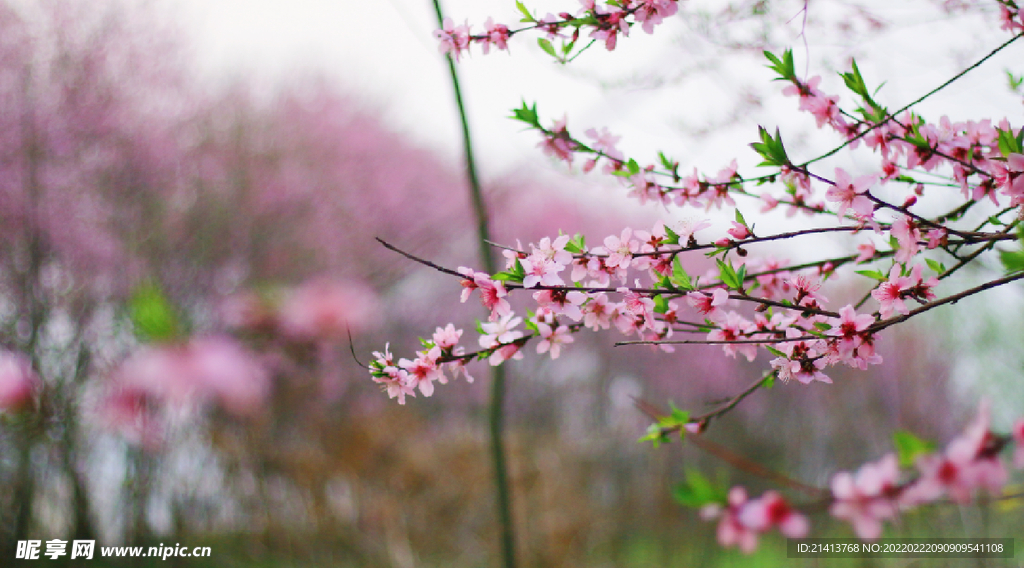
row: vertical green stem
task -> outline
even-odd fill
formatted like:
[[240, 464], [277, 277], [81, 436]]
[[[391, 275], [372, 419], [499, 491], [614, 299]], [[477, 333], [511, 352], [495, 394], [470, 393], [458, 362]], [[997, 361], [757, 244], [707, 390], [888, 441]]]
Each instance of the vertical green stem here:
[[[511, 510], [510, 492], [506, 454], [502, 435], [504, 418], [505, 378], [504, 366], [491, 367], [492, 385], [489, 412], [489, 427], [500, 530], [501, 549], [504, 568], [515, 568], [515, 541]], [[494, 274], [497, 270], [487, 242], [490, 241], [489, 220], [478, 177], [472, 147], [470, 130], [456, 68], [453, 59], [448, 55], [447, 60], [461, 122], [467, 175], [472, 203], [476, 221], [480, 259], [487, 274]], [[443, 27], [443, 14], [438, 0], [433, 0], [439, 27]]]

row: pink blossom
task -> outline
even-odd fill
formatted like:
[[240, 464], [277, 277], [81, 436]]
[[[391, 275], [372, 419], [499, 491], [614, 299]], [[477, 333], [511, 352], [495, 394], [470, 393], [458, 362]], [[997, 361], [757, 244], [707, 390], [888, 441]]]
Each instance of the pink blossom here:
[[583, 312], [581, 307], [586, 301], [588, 297], [585, 293], [577, 291], [551, 290], [543, 290], [535, 293], [533, 297], [541, 308], [550, 309], [552, 314], [559, 315], [564, 315], [574, 321], [580, 321], [583, 317]]
[[896, 237], [899, 247], [895, 257], [896, 263], [905, 264], [911, 260], [920, 250], [919, 242], [921, 238], [920, 230], [909, 216], [902, 216], [893, 223], [890, 230], [891, 234]]
[[734, 221], [732, 222], [733, 228], [728, 229], [727, 233], [735, 239], [738, 240], [743, 240], [751, 236], [752, 234], [747, 226], [738, 222]]
[[270, 377], [268, 371], [243, 346], [232, 339], [224, 336], [212, 336], [192, 339], [185, 352], [187, 371], [192, 374], [191, 380], [196, 386], [197, 391], [214, 400], [226, 410], [236, 415], [251, 415], [262, 409], [264, 403], [270, 392]]
[[623, 161], [623, 154], [615, 147], [622, 136], [616, 136], [610, 133], [605, 126], [599, 131], [593, 128], [586, 130], [585, 134], [594, 140], [593, 149], [617, 161]]
[[405, 370], [398, 367], [386, 344], [384, 352], [373, 352], [374, 363], [371, 367], [373, 381], [382, 385], [390, 398], [398, 398], [399, 405], [405, 405], [405, 396], [415, 396], [415, 382]]
[[[721, 341], [730, 342], [746, 339], [748, 332], [757, 331], [755, 327], [747, 320], [734, 311], [729, 311], [724, 314], [718, 313], [712, 319], [719, 328], [708, 333], [707, 337], [708, 341]], [[741, 344], [726, 344], [722, 346], [726, 355], [734, 358], [737, 352], [745, 356], [751, 362], [756, 356], [756, 345], [751, 343], [743, 343]]]
[[519, 344], [514, 343], [499, 347], [494, 351], [488, 359], [489, 364], [493, 366], [499, 365], [505, 361], [511, 359], [515, 360], [523, 358]]
[[509, 38], [509, 30], [507, 26], [503, 24], [495, 24], [492, 17], [488, 17], [484, 24], [485, 30], [485, 37], [482, 41], [482, 50], [485, 55], [489, 53], [490, 46], [493, 45], [499, 50], [508, 50], [507, 42]]
[[432, 396], [434, 389], [433, 380], [445, 384], [447, 380], [437, 362], [441, 354], [440, 349], [436, 347], [417, 353], [417, 358], [413, 360], [402, 358], [397, 365], [406, 372], [410, 385], [418, 388], [423, 395], [427, 397]]
[[728, 291], [723, 288], [717, 288], [710, 294], [699, 291], [692, 291], [687, 293], [687, 303], [696, 309], [702, 315], [710, 317], [718, 313], [718, 307], [726, 304], [729, 298]]
[[1012, 198], [1011, 203], [1015, 205], [1024, 202], [1024, 154], [1010, 154], [1006, 159], [1006, 164], [998, 166], [996, 174], [996, 180], [998, 184], [1002, 189], [1004, 194]]
[[807, 535], [809, 528], [809, 522], [805, 516], [797, 512], [775, 491], [768, 491], [759, 498], [747, 502], [739, 514], [739, 521], [746, 526], [758, 532], [765, 532], [778, 525], [780, 531], [788, 538], [802, 538]]
[[879, 461], [863, 465], [855, 476], [847, 472], [839, 472], [832, 478], [831, 485], [834, 501], [830, 507], [830, 513], [836, 518], [849, 521], [858, 537], [865, 540], [875, 540], [882, 535], [882, 520], [893, 518], [897, 512], [897, 506], [894, 498], [897, 492], [899, 472], [896, 454], [888, 454]]
[[8, 351], [0, 351], [0, 410], [17, 411], [25, 408], [31, 404], [32, 396], [38, 382], [37, 376], [32, 369], [31, 363], [25, 355]]
[[637, 252], [638, 246], [637, 242], [632, 239], [632, 229], [624, 228], [619, 237], [613, 235], [609, 236], [604, 239], [604, 249], [595, 249], [595, 252], [606, 252], [608, 256], [604, 263], [611, 268], [628, 269], [632, 260], [633, 253]]
[[880, 313], [883, 318], [890, 318], [894, 311], [905, 315], [909, 313], [909, 309], [902, 300], [913, 284], [912, 280], [907, 277], [900, 276], [900, 266], [896, 265], [891, 270], [887, 281], [881, 283], [876, 289], [872, 290], [871, 294], [880, 304]]
[[871, 315], [865, 314], [858, 315], [852, 305], [848, 305], [839, 310], [840, 317], [831, 319], [832, 328], [826, 334], [839, 338], [838, 347], [839, 353], [844, 357], [850, 354], [863, 342], [862, 333], [875, 322]]
[[[819, 348], [821, 340], [810, 340], [806, 341], [788, 341], [775, 344], [774, 348], [783, 353], [783, 355], [772, 360], [770, 364], [776, 371], [780, 380], [785, 383], [794, 379], [803, 384], [809, 384], [815, 381], [831, 384], [832, 380], [820, 371], [826, 366], [827, 362]], [[800, 337], [805, 333], [795, 328], [790, 327], [786, 329], [786, 339], [792, 339]]]
[[569, 235], [561, 235], [553, 241], [548, 237], [542, 238], [536, 247], [531, 246], [533, 251], [531, 256], [538, 256], [552, 261], [564, 266], [569, 265], [573, 259], [572, 254], [564, 249], [570, 240]]
[[713, 505], [705, 506], [701, 511], [701, 516], [706, 520], [721, 517], [717, 529], [717, 536], [719, 544], [724, 547], [738, 546], [745, 554], [752, 554], [756, 549], [758, 541], [758, 531], [744, 524], [740, 519], [740, 515], [744, 506], [748, 500], [746, 492], [742, 487], [733, 487], [729, 492], [727, 505], [724, 509], [719, 505]]
[[711, 222], [707, 219], [686, 218], [673, 224], [672, 229], [679, 236], [680, 244], [685, 245], [697, 231], [711, 227]]
[[858, 245], [857, 244], [858, 255], [854, 262], [861, 263], [869, 261], [876, 255], [876, 247], [871, 243], [863, 243]]
[[576, 144], [571, 138], [566, 128], [566, 118], [556, 121], [549, 132], [545, 134], [545, 138], [542, 142], [538, 144], [544, 154], [566, 162], [571, 165], [572, 161], [573, 153], [576, 149]]
[[743, 553], [750, 554], [756, 550], [759, 535], [777, 526], [783, 534], [790, 538], [802, 538], [808, 533], [809, 525], [807, 518], [796, 511], [775, 491], [769, 491], [756, 499], [749, 501], [745, 489], [737, 486], [730, 489], [725, 506], [718, 504], [709, 504], [701, 509], [701, 517], [707, 520], [720, 518], [717, 530], [718, 542], [724, 547], [738, 546]]
[[506, 299], [507, 291], [501, 282], [492, 280], [486, 273], [474, 271], [465, 267], [459, 267], [458, 272], [467, 277], [460, 282], [463, 288], [461, 299], [463, 303], [467, 300], [473, 290], [479, 290], [482, 304], [490, 312], [489, 321], [494, 321], [500, 317], [511, 314], [511, 306]]
[[615, 305], [609, 305], [606, 293], [598, 293], [590, 298], [590, 299], [582, 308], [584, 326], [595, 331], [602, 329], [609, 329], [611, 321], [611, 316], [615, 309]]
[[1014, 453], [1014, 464], [1016, 468], [1024, 469], [1024, 418], [1023, 418], [1016, 421], [1013, 426], [1012, 433], [1012, 438], [1016, 446]]
[[648, 34], [652, 34], [655, 26], [663, 22], [664, 18], [670, 17], [676, 13], [678, 9], [678, 5], [676, 0], [637, 0], [630, 5], [635, 8], [634, 17], [636, 21], [642, 24], [642, 29]]
[[455, 61], [458, 62], [462, 52], [468, 50], [470, 39], [469, 24], [464, 24], [456, 27], [450, 18], [445, 18], [442, 23], [443, 25], [442, 29], [436, 30], [434, 32], [435, 39], [439, 41], [439, 52], [443, 54], [450, 54]]
[[942, 228], [936, 228], [928, 231], [926, 235], [928, 249], [934, 249], [943, 244], [947, 238], [947, 231]]
[[561, 346], [575, 342], [567, 326], [561, 325], [554, 329], [549, 325], [543, 322], [538, 322], [537, 325], [540, 335], [543, 339], [537, 344], [537, 353], [541, 354], [550, 351], [550, 355], [553, 360], [559, 357]]
[[531, 288], [538, 285], [551, 286], [559, 286], [564, 285], [564, 282], [558, 274], [566, 267], [542, 255], [533, 254], [520, 262], [525, 273], [523, 284], [524, 288]]
[[842, 218], [850, 207], [858, 218], [869, 218], [873, 212], [873, 203], [868, 197], [864, 195], [867, 191], [878, 179], [873, 176], [863, 176], [853, 180], [847, 172], [840, 168], [835, 168], [835, 184], [826, 191], [826, 198], [830, 201], [839, 203], [837, 215]]
[[522, 332], [513, 329], [523, 321], [521, 317], [515, 317], [512, 312], [503, 316], [497, 321], [480, 324], [484, 333], [479, 337], [479, 343], [482, 348], [489, 349], [497, 346], [500, 344], [507, 344], [523, 337]]
[[360, 329], [370, 322], [376, 309], [374, 295], [363, 286], [355, 283], [318, 279], [303, 284], [290, 293], [280, 308], [279, 318], [283, 330], [293, 337], [310, 340], [316, 339], [337, 340], [347, 337], [350, 328], [354, 330]]
[[449, 323], [445, 328], [437, 327], [432, 339], [435, 345], [443, 350], [447, 350], [456, 346], [463, 333], [463, 330], [455, 328], [453, 324]]
[[653, 328], [654, 321], [654, 301], [650, 298], [633, 291], [627, 288], [623, 287], [616, 290], [623, 295], [623, 315], [627, 315], [631, 318], [633, 327], [638, 330]]
[[942, 455], [927, 455], [919, 458], [917, 464], [922, 473], [910, 494], [916, 500], [923, 501], [936, 498], [944, 492], [953, 500], [959, 503], [969, 503], [975, 490], [983, 489], [994, 495], [999, 494], [1006, 482], [1008, 475], [998, 452], [1001, 446], [996, 437], [990, 430], [990, 417], [988, 401], [982, 401], [976, 418], [960, 436], [951, 441]]
[[596, 40], [603, 40], [607, 50], [611, 51], [615, 49], [617, 41], [617, 36], [620, 32], [624, 36], [628, 36], [629, 28], [629, 24], [626, 18], [626, 12], [616, 7], [609, 6], [605, 8], [594, 8], [592, 15], [598, 20], [594, 30], [590, 33], [590, 37]]
[[108, 393], [102, 405], [109, 425], [144, 443], [155, 443], [159, 437], [160, 423], [159, 414], [166, 409], [198, 403], [212, 403], [235, 415], [251, 415], [263, 408], [270, 389], [270, 374], [254, 356], [232, 338], [220, 336], [195, 337], [185, 345], [149, 346], [140, 348], [122, 362], [114, 372]]

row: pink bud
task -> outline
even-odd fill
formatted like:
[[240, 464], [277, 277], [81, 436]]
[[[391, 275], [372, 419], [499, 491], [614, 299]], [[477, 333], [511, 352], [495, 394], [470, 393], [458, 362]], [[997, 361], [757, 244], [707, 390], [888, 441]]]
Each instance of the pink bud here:
[[32, 394], [38, 379], [33, 370], [29, 360], [24, 354], [1, 351], [0, 356], [0, 410], [19, 411], [31, 404]]

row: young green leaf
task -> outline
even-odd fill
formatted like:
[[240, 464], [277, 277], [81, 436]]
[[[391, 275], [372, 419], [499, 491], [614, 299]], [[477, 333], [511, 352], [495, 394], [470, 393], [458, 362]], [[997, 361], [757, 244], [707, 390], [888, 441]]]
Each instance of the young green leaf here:
[[898, 454], [899, 463], [901, 467], [912, 467], [919, 456], [933, 452], [936, 447], [935, 443], [921, 439], [909, 431], [899, 430], [893, 433], [893, 442]]
[[545, 38], [538, 38], [537, 42], [541, 49], [553, 57], [558, 58], [554, 48], [550, 41]]
[[1007, 272], [1012, 273], [1018, 272], [1024, 270], [1024, 251], [1000, 251], [1000, 260]]
[[183, 331], [181, 323], [176, 311], [160, 287], [152, 282], [141, 286], [134, 291], [128, 302], [128, 311], [136, 334], [143, 342], [169, 342], [178, 339]]
[[706, 505], [716, 503], [723, 504], [727, 502], [727, 489], [723, 486], [718, 486], [698, 471], [694, 469], [687, 469], [685, 473], [686, 480], [674, 488], [673, 495], [677, 502], [684, 506], [694, 508], [700, 508]]
[[783, 80], [792, 81], [796, 80], [796, 76], [793, 59], [792, 51], [787, 49], [784, 53], [781, 59], [772, 53], [768, 51], [763, 52], [765, 56], [772, 64], [765, 66], [776, 72], [779, 76], [774, 80]]
[[740, 283], [735, 270], [729, 263], [724, 262], [720, 259], [715, 259], [718, 266], [721, 280], [729, 289], [736, 289], [740, 288]]
[[536, 102], [532, 107], [528, 106], [524, 100], [521, 108], [513, 109], [513, 116], [511, 118], [524, 122], [534, 127], [540, 127], [538, 116], [536, 109]]
[[886, 281], [887, 277], [878, 270], [862, 270], [860, 271], [854, 271], [858, 274], [880, 281]]
[[530, 13], [525, 6], [521, 1], [517, 0], [516, 2], [516, 6], [521, 13], [522, 13], [524, 17], [521, 21], [523, 22], [532, 23], [536, 21], [534, 17]]
[[686, 290], [692, 290], [694, 287], [690, 277], [683, 267], [679, 256], [676, 256], [673, 261], [673, 272], [671, 278], [671, 283], [678, 288]]
[[663, 295], [659, 294], [654, 297], [654, 312], [661, 314], [665, 314], [669, 309], [668, 302]]

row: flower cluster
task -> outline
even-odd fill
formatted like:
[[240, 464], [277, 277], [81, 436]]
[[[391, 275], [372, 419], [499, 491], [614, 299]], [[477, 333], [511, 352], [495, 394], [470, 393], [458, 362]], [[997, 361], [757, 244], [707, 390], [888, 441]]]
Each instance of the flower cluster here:
[[[399, 404], [405, 404], [405, 396], [415, 396], [416, 388], [425, 396], [431, 396], [434, 389], [433, 383], [447, 384], [448, 380], [444, 369], [452, 371], [454, 378], [461, 374], [472, 384], [474, 378], [465, 370], [464, 348], [457, 344], [463, 332], [449, 323], [445, 328], [437, 328], [431, 341], [423, 341], [424, 350], [417, 352], [415, 359], [402, 358], [396, 362], [388, 347], [382, 352], [373, 352], [374, 361], [369, 365], [374, 382], [380, 384], [389, 397], [398, 399]], [[492, 326], [493, 336], [483, 336], [495, 341], [499, 337], [506, 341], [517, 339], [521, 335], [509, 329], [515, 325], [504, 318], [498, 322], [482, 326]], [[502, 351], [496, 350], [496, 354]]]
[[434, 32], [441, 53], [450, 54], [455, 61], [459, 61], [462, 54], [467, 51], [472, 43], [479, 43], [484, 54], [488, 54], [492, 46], [502, 51], [508, 49], [507, 42], [511, 36], [529, 30], [538, 30], [547, 34], [540, 44], [554, 56], [555, 52], [548, 41], [555, 38], [567, 39], [566, 32], [571, 29], [569, 41], [562, 52], [567, 55], [575, 45], [583, 31], [588, 31], [592, 41], [602, 41], [608, 51], [614, 50], [619, 36], [628, 36], [631, 25], [638, 24], [647, 34], [652, 34], [655, 27], [678, 12], [678, 0], [632, 0], [600, 2], [596, 0], [578, 0], [582, 7], [574, 14], [567, 12], [556, 14], [548, 13], [542, 17], [536, 17], [520, 4], [520, 9], [528, 26], [511, 31], [507, 25], [495, 23], [491, 17], [486, 20], [483, 33], [473, 34], [468, 23], [457, 25], [449, 18], [443, 20], [441, 29]]
[[[827, 498], [828, 510], [833, 517], [849, 523], [857, 537], [864, 540], [875, 540], [883, 534], [883, 521], [895, 519], [901, 512], [947, 498], [957, 503], [968, 503], [980, 492], [999, 496], [1008, 479], [1008, 472], [1000, 453], [1011, 444], [1015, 446], [1015, 467], [1024, 468], [1024, 419], [1017, 422], [1011, 435], [1006, 436], [991, 432], [988, 405], [983, 402], [975, 420], [941, 452], [921, 452], [913, 456], [915, 470], [901, 471], [900, 460], [895, 453], [888, 454], [878, 461], [865, 464], [855, 473], [841, 471], [832, 477]], [[746, 553], [753, 552], [757, 544], [757, 535], [776, 525], [789, 538], [804, 537], [810, 528], [806, 518], [774, 492], [768, 492], [758, 500], [748, 501], [743, 487], [732, 487], [725, 503], [712, 502], [704, 506], [700, 515], [706, 519], [719, 518], [718, 539], [722, 546], [737, 546]]]
[[717, 537], [720, 544], [725, 547], [737, 546], [744, 552], [749, 554], [756, 550], [759, 536], [776, 526], [787, 538], [802, 538], [806, 536], [809, 528], [809, 523], [806, 517], [795, 510], [775, 491], [768, 491], [759, 498], [749, 500], [745, 488], [735, 487], [728, 492], [727, 504], [723, 505], [716, 503], [705, 505], [701, 510], [701, 515], [705, 520], [720, 519], [717, 529]]
[[[851, 304], [835, 312], [827, 310], [827, 298], [820, 294], [823, 272], [820, 267], [789, 272], [781, 260], [740, 257], [737, 261], [717, 259], [717, 269], [710, 269], [701, 276], [691, 277], [684, 265], [685, 254], [705, 250], [722, 253], [740, 245], [757, 241], [745, 223], [735, 221], [727, 236], [702, 245], [695, 233], [711, 226], [704, 220], [678, 224], [674, 229], [660, 222], [649, 230], [626, 228], [591, 249], [582, 236], [562, 235], [504, 251], [506, 270], [493, 276], [461, 266], [464, 303], [476, 292], [489, 314], [487, 323], [479, 324], [481, 350], [471, 353], [438, 350], [438, 339], [423, 342], [427, 349], [418, 354], [418, 368], [429, 367], [429, 372], [420, 372], [415, 380], [407, 376], [408, 365], [394, 364], [389, 354], [380, 354], [371, 371], [392, 397], [412, 393], [412, 389], [437, 379], [442, 365], [485, 358], [494, 366], [516, 355], [527, 341], [538, 338], [537, 352], [558, 357], [563, 346], [572, 342], [571, 334], [586, 329], [597, 331], [614, 327], [624, 335], [659, 344], [664, 351], [672, 351], [672, 338], [676, 333], [701, 335], [705, 338], [685, 342], [721, 344], [726, 355], [754, 360], [760, 347], [774, 355], [771, 365], [781, 380], [832, 382], [822, 370], [837, 363], [860, 369], [882, 362], [874, 347], [875, 333], [889, 324], [893, 310], [906, 314], [906, 299], [926, 302], [935, 298], [930, 289], [938, 282], [933, 278], [924, 279], [919, 264], [903, 276], [901, 264], [894, 267], [889, 281], [881, 283], [875, 293], [880, 312], [858, 314]], [[525, 332], [516, 329], [525, 319], [516, 315], [509, 300], [513, 292], [533, 292]], [[757, 308], [751, 313], [740, 309], [744, 304]], [[428, 397], [433, 391], [432, 386], [419, 391]]]
[[228, 326], [236, 330], [252, 333], [281, 335], [294, 341], [312, 342], [344, 340], [350, 331], [361, 329], [370, 322], [376, 301], [373, 293], [363, 285], [355, 282], [324, 279], [313, 279], [293, 288], [271, 296], [261, 295], [253, 291], [240, 293], [231, 297], [221, 306], [222, 318]]
[[102, 409], [103, 417], [109, 425], [142, 444], [151, 446], [160, 442], [164, 418], [168, 412], [194, 404], [213, 404], [236, 416], [252, 415], [261, 409], [270, 391], [270, 371], [256, 356], [232, 338], [225, 336], [194, 337], [184, 344], [146, 346], [135, 351], [114, 371]]

